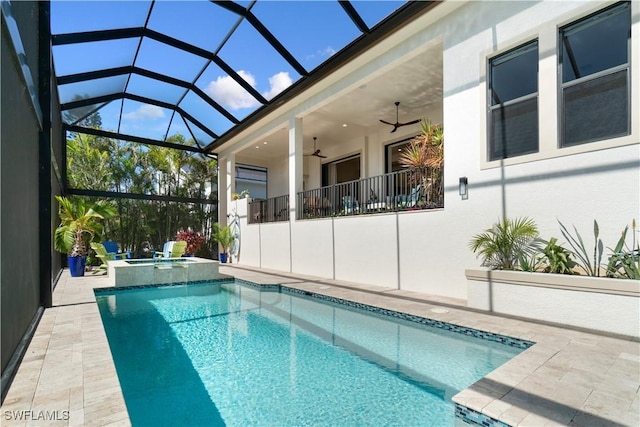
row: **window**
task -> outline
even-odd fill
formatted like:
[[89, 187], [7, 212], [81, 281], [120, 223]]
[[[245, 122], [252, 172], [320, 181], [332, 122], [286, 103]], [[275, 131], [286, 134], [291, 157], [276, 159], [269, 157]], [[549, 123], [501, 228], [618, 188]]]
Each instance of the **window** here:
[[406, 169], [400, 163], [399, 159], [401, 154], [410, 143], [413, 138], [408, 138], [385, 146], [385, 157], [386, 161], [385, 168], [386, 173], [394, 172]]
[[327, 186], [360, 179], [360, 155], [355, 155], [329, 163], [322, 164], [322, 185]]
[[538, 45], [537, 40], [490, 59], [489, 85], [489, 134], [488, 155], [489, 161], [502, 159], [537, 152], [539, 147], [538, 138]]
[[561, 146], [566, 147], [629, 134], [630, 130], [630, 74], [629, 59], [631, 24], [630, 2], [623, 2], [560, 29], [561, 115]]
[[237, 164], [235, 169], [236, 185], [236, 193], [240, 195], [243, 191], [247, 191], [251, 198], [264, 199], [267, 197], [267, 169], [259, 166], [241, 165]]

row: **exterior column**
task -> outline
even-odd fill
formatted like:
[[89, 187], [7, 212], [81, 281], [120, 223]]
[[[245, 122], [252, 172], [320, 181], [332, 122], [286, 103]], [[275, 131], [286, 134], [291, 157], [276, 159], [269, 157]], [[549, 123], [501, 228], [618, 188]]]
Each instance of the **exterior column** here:
[[296, 221], [297, 201], [297, 194], [302, 191], [303, 187], [303, 126], [301, 118], [292, 118], [289, 122], [289, 217], [292, 222]]
[[[232, 195], [236, 192], [235, 171], [236, 161], [236, 157], [235, 153], [230, 153], [226, 158], [226, 198], [227, 206], [231, 206], [230, 205], [233, 198]], [[229, 213], [227, 209], [225, 215]]]
[[223, 157], [222, 156], [218, 158], [218, 222], [223, 226], [227, 225], [227, 219], [228, 209], [230, 205], [231, 196], [235, 189], [235, 155], [231, 154]]

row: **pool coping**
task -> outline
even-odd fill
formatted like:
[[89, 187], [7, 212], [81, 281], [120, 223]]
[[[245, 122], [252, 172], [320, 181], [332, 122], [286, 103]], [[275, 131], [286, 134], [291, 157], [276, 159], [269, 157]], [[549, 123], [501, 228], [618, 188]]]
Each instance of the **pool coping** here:
[[[439, 297], [413, 294], [411, 298], [399, 298], [402, 291], [290, 274], [286, 277], [278, 272], [221, 265], [222, 271], [232, 277], [268, 287], [276, 282], [285, 287], [431, 319], [537, 343], [454, 397], [456, 411], [465, 412], [467, 422], [488, 425], [583, 425], [588, 424], [639, 425], [640, 344], [633, 340], [480, 313], [456, 305], [438, 302]], [[46, 310], [2, 407], [3, 411], [66, 408], [70, 415], [69, 419], [46, 424], [51, 425], [124, 425], [130, 423], [96, 303], [94, 289], [106, 287], [100, 278], [69, 278], [66, 270], [54, 293], [54, 307]], [[68, 352], [70, 360], [80, 358], [85, 368], [78, 383], [72, 376], [73, 385], [55, 379], [55, 372], [64, 371], [63, 351]], [[39, 425], [35, 421], [3, 420], [3, 425]]]

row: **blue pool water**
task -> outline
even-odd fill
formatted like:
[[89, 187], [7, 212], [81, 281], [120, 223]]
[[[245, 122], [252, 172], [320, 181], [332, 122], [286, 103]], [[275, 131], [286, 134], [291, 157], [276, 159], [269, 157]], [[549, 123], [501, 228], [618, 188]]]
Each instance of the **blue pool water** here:
[[234, 283], [209, 283], [101, 292], [96, 296], [130, 417], [134, 426], [161, 425], [194, 426], [199, 425], [258, 426], [359, 426], [374, 425], [412, 426], [455, 425], [454, 408], [450, 398], [523, 350], [506, 345], [365, 312], [352, 310], [283, 292], [264, 291]]

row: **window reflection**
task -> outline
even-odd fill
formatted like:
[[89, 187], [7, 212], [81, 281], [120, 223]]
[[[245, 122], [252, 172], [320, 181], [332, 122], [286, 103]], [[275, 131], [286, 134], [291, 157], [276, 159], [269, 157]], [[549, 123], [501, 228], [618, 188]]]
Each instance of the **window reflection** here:
[[631, 13], [629, 2], [623, 2], [560, 29], [562, 48], [560, 59], [562, 73], [561, 146], [566, 147], [626, 135], [630, 133], [629, 47], [630, 43]]

